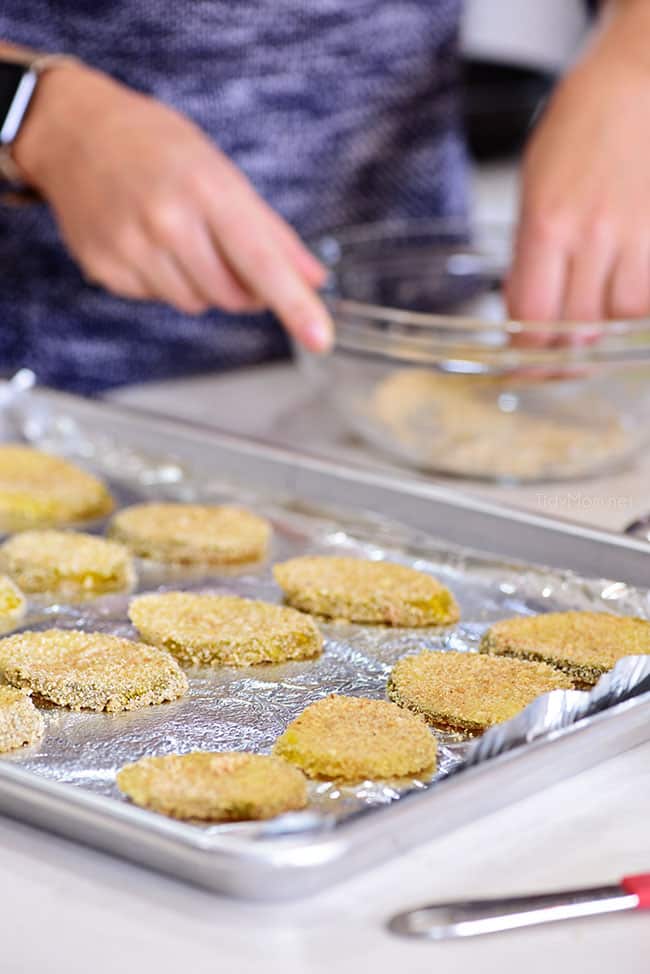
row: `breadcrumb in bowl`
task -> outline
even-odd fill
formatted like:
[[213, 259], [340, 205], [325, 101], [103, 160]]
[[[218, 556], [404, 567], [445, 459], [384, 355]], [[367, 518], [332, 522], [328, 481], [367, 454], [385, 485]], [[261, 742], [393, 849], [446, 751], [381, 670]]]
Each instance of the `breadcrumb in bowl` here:
[[360, 623], [412, 627], [446, 625], [459, 621], [459, 608], [451, 592], [432, 576], [407, 566], [391, 562], [325, 555], [297, 557], [274, 566], [274, 578], [284, 593], [287, 603], [303, 611], [325, 617]]
[[22, 588], [24, 592], [56, 594], [67, 598], [90, 597], [111, 592], [125, 591], [133, 587], [136, 576], [132, 557], [124, 546], [93, 535], [68, 531], [44, 530], [40, 531], [25, 531], [10, 538], [0, 548], [0, 564]]
[[187, 679], [176, 662], [168, 653], [144, 644], [110, 635], [76, 630], [51, 629], [44, 631], [26, 631], [0, 640], [0, 675], [12, 686], [29, 690], [36, 696], [53, 704], [75, 710], [107, 711], [112, 713], [137, 709], [177, 699], [188, 691]]
[[6, 686], [0, 686], [0, 753], [8, 752], [37, 742], [42, 738], [44, 731], [44, 720], [26, 691]]
[[146, 758], [124, 767], [117, 775], [117, 783], [120, 790], [138, 805], [178, 819], [210, 821], [229, 821], [269, 819], [283, 813], [300, 810], [307, 805], [307, 784], [304, 775], [294, 767], [279, 758], [243, 752], [194, 752]]
[[310, 705], [289, 724], [274, 746], [274, 753], [299, 767], [311, 778], [359, 781], [370, 779], [389, 779], [434, 772], [438, 753], [436, 742], [423, 719], [387, 701], [331, 695]]
[[650, 654], [650, 622], [640, 618], [620, 616], [605, 612], [569, 611], [506, 619], [492, 625], [485, 633], [480, 645], [481, 652], [545, 662], [566, 673], [578, 686], [592, 686], [621, 659], [627, 656]]
[[244, 666], [310, 658], [321, 654], [323, 639], [311, 617], [290, 608], [238, 597], [180, 592], [142, 595], [132, 600], [128, 614], [144, 640], [169, 651], [184, 665], [215, 666], [221, 665]]
[[265, 519], [245, 509], [227, 505], [206, 505], [175, 503], [143, 503], [122, 509], [112, 520], [109, 531], [111, 536], [126, 545], [132, 552], [140, 557], [162, 562], [189, 564], [236, 565], [260, 560], [266, 555], [271, 535], [271, 527]]
[[46, 526], [77, 523], [101, 518], [110, 513], [114, 505], [108, 490], [100, 480], [63, 459], [20, 445], [0, 445], [0, 531], [8, 532]]
[[387, 692], [390, 699], [400, 706], [422, 715], [428, 723], [443, 729], [466, 734], [479, 734], [492, 725], [509, 720], [539, 696], [556, 689], [571, 689], [573, 685], [569, 678], [546, 664], [463, 652], [443, 651], [425, 651], [418, 654], [404, 657], [395, 664], [389, 677]]

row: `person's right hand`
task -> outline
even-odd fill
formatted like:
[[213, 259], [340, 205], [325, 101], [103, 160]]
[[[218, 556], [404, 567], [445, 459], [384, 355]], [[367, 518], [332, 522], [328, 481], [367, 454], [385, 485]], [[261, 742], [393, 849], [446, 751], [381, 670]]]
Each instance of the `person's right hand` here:
[[14, 148], [14, 159], [26, 182], [38, 190], [53, 210], [66, 245], [88, 279], [123, 297], [161, 301], [194, 315], [214, 306], [230, 312], [248, 312], [269, 308], [296, 339], [315, 351], [329, 348], [333, 334], [331, 319], [315, 291], [325, 278], [325, 270], [288, 225], [259, 197], [243, 174], [189, 120], [159, 102], [135, 92], [86, 66], [69, 64], [45, 71]]

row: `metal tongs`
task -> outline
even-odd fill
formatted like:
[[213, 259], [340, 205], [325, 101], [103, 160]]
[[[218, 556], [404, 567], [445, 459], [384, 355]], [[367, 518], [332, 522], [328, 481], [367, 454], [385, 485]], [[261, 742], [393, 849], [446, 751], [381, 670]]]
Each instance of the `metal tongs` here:
[[400, 913], [392, 917], [388, 923], [388, 929], [397, 935], [434, 940], [453, 939], [486, 934], [563, 920], [586, 917], [628, 910], [650, 909], [650, 873], [625, 877], [617, 884], [593, 888], [506, 898], [448, 902], [427, 905]]

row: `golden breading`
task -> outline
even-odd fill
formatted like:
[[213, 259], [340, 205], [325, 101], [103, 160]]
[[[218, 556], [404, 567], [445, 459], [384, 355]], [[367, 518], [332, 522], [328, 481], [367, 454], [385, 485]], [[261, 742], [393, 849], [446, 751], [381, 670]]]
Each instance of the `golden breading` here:
[[27, 745], [34, 744], [42, 738], [44, 731], [44, 722], [41, 715], [32, 702], [29, 695], [25, 691], [6, 686], [0, 686], [0, 753], [7, 752]]
[[502, 620], [490, 627], [484, 635], [480, 645], [481, 652], [546, 662], [568, 674], [575, 683], [582, 686], [592, 686], [624, 656], [650, 654], [650, 622], [639, 618], [617, 616], [609, 613], [569, 611]]
[[124, 767], [117, 775], [118, 788], [136, 804], [178, 819], [210, 821], [231, 821], [268, 819], [283, 813], [303, 809], [307, 803], [307, 786], [305, 777], [295, 768], [278, 758], [243, 752], [194, 752], [145, 758]]
[[303, 611], [326, 617], [360, 623], [415, 627], [450, 624], [459, 620], [459, 610], [451, 592], [432, 576], [409, 567], [386, 561], [374, 561], [351, 557], [325, 556], [303, 556], [275, 565], [274, 575], [289, 604]]
[[368, 399], [363, 418], [378, 440], [422, 467], [468, 477], [529, 480], [558, 476], [581, 475], [628, 453], [631, 446], [630, 434], [621, 420], [620, 410], [599, 391], [584, 382], [579, 399], [552, 394], [548, 373], [497, 376], [438, 373], [430, 369], [400, 369], [379, 382]]
[[125, 544], [138, 556], [163, 562], [224, 565], [251, 562], [261, 559], [266, 554], [272, 529], [267, 521], [247, 510], [231, 506], [216, 506], [175, 503], [148, 503], [131, 506], [121, 511], [113, 518], [110, 528], [110, 535]]
[[145, 594], [132, 600], [128, 614], [144, 640], [167, 650], [185, 665], [222, 665], [245, 666], [262, 663], [274, 663], [317, 656], [322, 650], [322, 636], [311, 618], [290, 608], [228, 595], [216, 595], [179, 592]]
[[76, 523], [103, 517], [113, 509], [113, 501], [105, 486], [98, 479], [61, 458], [44, 453], [22, 445], [0, 445], [0, 531], [7, 532], [51, 525]]
[[172, 700], [184, 695], [188, 688], [186, 677], [170, 654], [144, 644], [101, 633], [53, 629], [45, 631], [27, 631], [0, 640], [0, 675], [11, 685], [32, 691], [37, 697], [73, 710], [83, 709], [113, 712], [136, 709]]
[[66, 598], [84, 597], [131, 589], [135, 581], [135, 572], [131, 555], [123, 545], [93, 535], [66, 531], [44, 530], [40, 531], [27, 531], [13, 536], [0, 547], [0, 566], [6, 570], [25, 592], [58, 594]]
[[389, 677], [387, 692], [390, 699], [400, 706], [423, 716], [428, 723], [446, 729], [472, 734], [482, 732], [490, 726], [510, 719], [540, 695], [556, 689], [572, 689], [572, 683], [569, 678], [546, 664], [461, 652], [425, 651], [419, 654], [402, 658], [395, 665]]
[[24, 616], [26, 612], [27, 603], [22, 593], [10, 578], [0, 574], [0, 633], [5, 633], [18, 625]]
[[388, 779], [433, 772], [436, 766], [437, 746], [423, 719], [408, 712], [387, 701], [331, 695], [310, 705], [291, 723], [275, 743], [274, 752], [302, 769], [309, 777], [353, 781], [369, 779]]

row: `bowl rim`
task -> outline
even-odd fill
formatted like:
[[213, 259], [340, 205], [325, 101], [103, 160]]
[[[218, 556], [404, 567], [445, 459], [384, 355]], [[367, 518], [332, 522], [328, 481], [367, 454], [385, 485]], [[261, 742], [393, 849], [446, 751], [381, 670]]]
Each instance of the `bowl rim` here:
[[[604, 319], [595, 321], [566, 320], [556, 321], [525, 320], [506, 317], [499, 321], [486, 320], [475, 316], [408, 311], [399, 307], [362, 302], [336, 295], [333, 291], [331, 277], [322, 291], [325, 300], [335, 312], [352, 315], [376, 323], [380, 321], [428, 331], [442, 326], [467, 331], [498, 333], [509, 336], [552, 332], [557, 335], [582, 337], [600, 326], [607, 329], [608, 335], [647, 334], [650, 343], [650, 317]], [[464, 236], [487, 232], [498, 235], [510, 245], [515, 232], [515, 224], [510, 221], [444, 218], [397, 218], [364, 223], [342, 225], [319, 235], [309, 243], [330, 270], [338, 266], [333, 261], [333, 254], [342, 247], [394, 237], [442, 233]], [[492, 264], [493, 270], [500, 265]]]
[[[606, 369], [646, 365], [650, 360], [650, 317], [588, 321], [528, 321], [506, 317], [498, 321], [474, 316], [415, 311], [354, 300], [336, 293], [334, 279], [331, 275], [321, 293], [335, 321], [336, 333], [333, 351], [406, 365], [428, 365], [440, 371], [461, 374], [511, 375], [522, 370], [543, 371], [573, 371], [577, 366]], [[475, 248], [479, 251], [481, 239], [499, 240], [501, 250], [485, 254], [490, 272], [506, 268], [502, 247], [510, 248], [516, 226], [509, 221], [452, 218], [387, 220], [345, 225], [323, 233], [312, 242], [312, 247], [332, 271], [350, 257], [344, 249], [385, 240], [424, 237], [429, 239], [444, 235], [478, 240]]]

